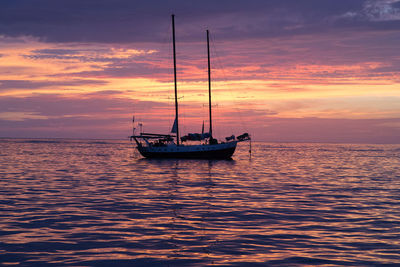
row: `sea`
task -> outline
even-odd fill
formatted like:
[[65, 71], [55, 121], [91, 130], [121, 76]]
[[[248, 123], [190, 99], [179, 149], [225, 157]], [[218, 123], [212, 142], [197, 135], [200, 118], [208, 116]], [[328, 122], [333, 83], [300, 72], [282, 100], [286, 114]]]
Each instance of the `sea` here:
[[378, 144], [310, 144], [253, 142], [250, 150], [249, 143], [241, 142], [231, 160], [146, 159], [140, 156], [129, 140], [14, 139], [0, 139], [0, 265], [39, 266], [400, 266], [400, 145]]

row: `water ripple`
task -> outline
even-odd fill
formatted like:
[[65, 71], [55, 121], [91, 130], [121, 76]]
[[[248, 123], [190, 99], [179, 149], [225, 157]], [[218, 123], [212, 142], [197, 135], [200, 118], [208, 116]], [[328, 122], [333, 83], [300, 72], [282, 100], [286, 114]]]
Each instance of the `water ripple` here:
[[249, 157], [247, 146], [242, 144], [232, 161], [152, 160], [140, 158], [126, 141], [82, 140], [22, 140], [1, 139], [0, 170], [0, 263], [4, 265], [41, 266], [77, 265], [82, 266], [203, 266], [207, 265], [232, 266], [286, 266], [309, 265], [336, 266], [400, 264], [400, 145], [282, 144], [253, 143], [253, 154]]

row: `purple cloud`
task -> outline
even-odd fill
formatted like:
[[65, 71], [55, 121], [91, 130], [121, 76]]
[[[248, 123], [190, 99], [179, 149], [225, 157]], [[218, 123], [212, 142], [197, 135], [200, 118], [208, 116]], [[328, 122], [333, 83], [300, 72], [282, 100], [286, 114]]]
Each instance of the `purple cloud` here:
[[255, 137], [265, 141], [278, 142], [325, 142], [348, 143], [400, 143], [400, 119], [334, 119], [312, 118], [272, 118], [264, 120], [262, 125], [252, 131]]
[[0, 91], [6, 91], [14, 89], [23, 89], [30, 90], [41, 89], [45, 87], [49, 87], [72, 86], [95, 85], [104, 85], [108, 83], [108, 82], [100, 80], [78, 79], [72, 79], [74, 80], [54, 81], [43, 81], [17, 80], [0, 80]]
[[[355, 29], [359, 30], [368, 29], [399, 29], [400, 23], [396, 19], [398, 12], [396, 4], [387, 4], [383, 1], [377, 0], [327, 0], [323, 1], [317, 0], [302, 1], [294, 0], [275, 0], [267, 1], [259, 0], [247, 1], [243, 0], [235, 1], [221, 0], [216, 2], [211, 0], [199, 1], [185, 1], [181, 0], [167, 1], [156, 0], [150, 1], [135, 1], [119, 0], [115, 1], [97, 0], [86, 1], [72, 0], [55, 1], [49, 0], [38, 0], [34, 2], [27, 0], [6, 0], [0, 2], [0, 34], [11, 36], [28, 35], [35, 36], [50, 42], [103, 42], [107, 43], [134, 42], [158, 42], [165, 38], [165, 32], [168, 32], [170, 13], [176, 13], [182, 39], [193, 40], [197, 38], [192, 28], [200, 29], [211, 24], [221, 37], [229, 39], [236, 39], [260, 37], [283, 36], [321, 32], [325, 32], [329, 29]], [[392, 13], [383, 13], [390, 7]], [[379, 24], [384, 20], [386, 24]]]
[[0, 136], [5, 137], [9, 136], [16, 137], [38, 137], [42, 136], [65, 137], [82, 137], [93, 138], [97, 137], [112, 138], [120, 138], [130, 134], [132, 114], [135, 114], [139, 118], [144, 116], [148, 124], [152, 126], [157, 125], [163, 130], [167, 131], [170, 126], [169, 120], [172, 118], [172, 106], [164, 103], [153, 101], [143, 101], [132, 99], [124, 98], [118, 95], [117, 92], [104, 91], [91, 94], [83, 94], [79, 96], [65, 96], [58, 94], [48, 95], [42, 94], [38, 94], [27, 97], [4, 97], [0, 98]]
[[115, 94], [123, 92], [113, 91], [101, 91], [96, 93], [82, 94], [78, 96], [64, 96], [60, 94], [38, 94], [26, 97], [4, 97], [0, 98], [0, 112], [30, 112], [47, 117], [58, 116], [67, 116], [71, 115], [84, 116], [91, 116], [103, 114], [110, 114], [131, 113], [133, 108], [147, 112], [158, 107], [164, 107], [167, 105], [159, 102], [133, 100], [115, 95]]

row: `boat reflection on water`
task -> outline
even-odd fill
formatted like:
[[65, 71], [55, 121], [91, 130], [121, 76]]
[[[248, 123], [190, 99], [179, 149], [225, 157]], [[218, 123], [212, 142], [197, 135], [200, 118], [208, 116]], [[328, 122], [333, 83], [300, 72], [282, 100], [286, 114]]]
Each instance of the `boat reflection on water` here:
[[[182, 196], [186, 193], [181, 192], [180, 179], [178, 172], [179, 161], [176, 161], [173, 173], [169, 182], [170, 186], [170, 192], [169, 197], [171, 212], [171, 217], [170, 226], [164, 230], [170, 233], [169, 243], [174, 248], [168, 256], [168, 260], [177, 261], [187, 258], [192, 258], [193, 251], [196, 251], [203, 264], [213, 264], [212, 256], [212, 250], [217, 242], [216, 236], [213, 234], [212, 229], [209, 229], [208, 219], [212, 216], [212, 187], [215, 185], [212, 181], [211, 171], [212, 161], [208, 162], [209, 167], [208, 176], [204, 177], [203, 184], [203, 190], [197, 193], [197, 197], [202, 199], [202, 203], [198, 203], [198, 213], [194, 214], [192, 210], [185, 203], [189, 200]], [[187, 225], [191, 226], [191, 236], [189, 239]], [[193, 246], [194, 242], [197, 245]]]
[[[214, 165], [221, 165], [221, 161], [224, 167], [234, 166], [236, 164], [235, 160], [214, 160], [202, 161], [204, 160], [155, 159], [139, 158], [138, 161], [143, 162], [156, 173], [168, 170], [168, 178], [163, 182], [164, 194], [158, 197], [160, 203], [156, 206], [159, 211], [163, 210], [164, 214], [155, 221], [151, 223], [156, 230], [165, 233], [159, 237], [158, 244], [164, 244], [160, 247], [154, 247], [155, 251], [146, 251], [150, 254], [155, 253], [159, 254], [162, 253], [164, 258], [176, 264], [188, 264], [197, 262], [203, 264], [213, 264], [216, 258], [213, 251], [218, 245], [219, 239], [221, 235], [220, 231], [225, 231], [224, 227], [221, 229], [218, 224], [214, 225], [217, 212], [213, 209], [216, 204], [213, 191], [217, 184], [213, 181], [213, 175], [221, 171], [220, 167], [214, 168]], [[193, 166], [197, 171], [196, 175], [191, 172], [188, 166]], [[192, 257], [196, 255], [195, 259]]]

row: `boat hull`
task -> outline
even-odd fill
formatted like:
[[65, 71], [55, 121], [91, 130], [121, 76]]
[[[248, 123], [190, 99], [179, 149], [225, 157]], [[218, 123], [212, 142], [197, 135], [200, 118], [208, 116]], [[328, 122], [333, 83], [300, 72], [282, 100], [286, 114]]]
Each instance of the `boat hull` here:
[[231, 142], [229, 143], [213, 145], [204, 145], [184, 146], [180, 146], [154, 147], [149, 147], [139, 146], [138, 149], [141, 155], [147, 158], [172, 158], [195, 159], [230, 159], [234, 153], [236, 148], [237, 142]]

